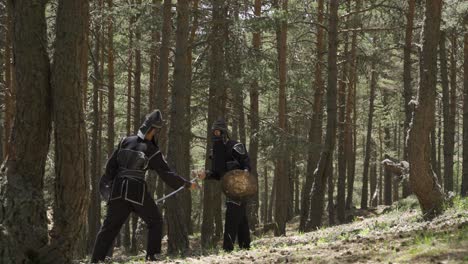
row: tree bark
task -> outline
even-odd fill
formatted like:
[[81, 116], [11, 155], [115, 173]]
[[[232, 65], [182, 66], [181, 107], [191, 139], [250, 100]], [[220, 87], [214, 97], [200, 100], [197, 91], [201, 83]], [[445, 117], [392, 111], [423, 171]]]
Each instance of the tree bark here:
[[[357, 65], [357, 32], [353, 32], [352, 37], [351, 44], [350, 59], [351, 63], [349, 71], [349, 85], [347, 101], [345, 134], [346, 153], [345, 153], [347, 161], [347, 192], [345, 208], [348, 210], [350, 209], [353, 201], [355, 175], [356, 155], [356, 128], [357, 112], [355, 111], [356, 107], [356, 88], [358, 80]], [[356, 27], [361, 24], [360, 15], [355, 15], [352, 25]], [[360, 13], [361, 1], [356, 1], [356, 12]]]
[[[91, 193], [90, 204], [88, 214], [88, 252], [92, 251], [97, 233], [99, 231], [101, 224], [101, 202], [98, 187], [100, 172], [100, 162], [98, 161], [99, 155], [98, 142], [99, 140], [98, 129], [100, 125], [99, 92], [102, 81], [102, 75], [100, 63], [101, 45], [101, 38], [102, 33], [99, 26], [97, 24], [94, 29], [94, 34], [96, 37], [94, 41], [93, 68], [93, 73], [94, 77], [93, 80], [92, 113], [92, 119], [93, 121], [91, 135], [91, 152], [90, 156], [91, 160]], [[102, 0], [98, 0], [98, 13], [102, 13]]]
[[330, 0], [330, 10], [328, 34], [328, 67], [327, 102], [327, 127], [325, 139], [325, 143], [320, 155], [320, 159], [317, 165], [317, 168], [314, 174], [314, 182], [312, 192], [310, 214], [310, 221], [307, 226], [309, 230], [317, 228], [321, 226], [324, 206], [324, 192], [327, 185], [327, 181], [328, 177], [332, 177], [332, 169], [333, 155], [336, 139], [336, 128], [337, 122], [336, 118], [337, 108], [336, 101], [337, 79], [337, 49], [338, 41], [337, 37], [338, 21], [338, 12], [339, 0]]
[[108, 95], [108, 102], [107, 109], [108, 107], [107, 120], [107, 156], [110, 157], [113, 151], [115, 146], [114, 142], [115, 138], [115, 125], [114, 127], [115, 119], [115, 109], [114, 105], [115, 97], [114, 72], [114, 57], [113, 36], [114, 32], [113, 27], [113, 18], [112, 14], [113, 8], [113, 0], [107, 0], [108, 8], [110, 12], [108, 16], [107, 41], [108, 48], [107, 55], [107, 59]]
[[436, 84], [437, 56], [437, 46], [439, 39], [441, 8], [442, 4], [442, 0], [426, 0], [425, 20], [423, 30], [423, 39], [421, 68], [418, 98], [415, 108], [409, 132], [408, 143], [408, 154], [410, 166], [410, 184], [419, 201], [424, 217], [429, 218], [438, 214], [443, 211], [444, 196], [430, 165], [430, 141], [429, 136], [434, 125]]
[[[371, 155], [372, 151], [372, 131], [373, 123], [374, 105], [375, 93], [377, 84], [377, 80], [378, 76], [376, 66], [376, 56], [373, 56], [372, 58], [370, 90], [369, 101], [369, 107], [367, 127], [365, 154], [363, 169], [363, 182], [361, 198], [361, 209], [368, 209], [368, 188], [369, 184], [368, 177]], [[371, 195], [373, 195], [375, 191], [375, 179], [371, 179]]]
[[[278, 68], [279, 79], [278, 114], [280, 134], [280, 149], [285, 151], [285, 135], [287, 131], [286, 108], [287, 63], [287, 19], [282, 20], [277, 22], [276, 36], [277, 40], [278, 59], [279, 69]], [[286, 235], [286, 226], [288, 210], [289, 192], [289, 184], [288, 173], [286, 173], [286, 166], [285, 157], [280, 157], [276, 162], [277, 168], [275, 178], [277, 178], [276, 198], [275, 209], [275, 220], [277, 227], [275, 230], [275, 236]], [[283, 12], [287, 12], [288, 8], [288, 0], [275, 1], [277, 9], [281, 8]]]
[[[212, 5], [213, 13], [212, 18], [210, 46], [210, 56], [209, 60], [210, 70], [209, 96], [208, 105], [207, 139], [211, 139], [211, 125], [217, 119], [225, 117], [226, 111], [226, 91], [224, 73], [225, 66], [224, 51], [224, 23], [226, 23], [224, 18], [226, 2], [223, 0], [212, 0]], [[203, 218], [201, 234], [201, 242], [204, 249], [210, 248], [214, 246], [219, 238], [219, 227], [219, 221], [221, 214], [221, 194], [219, 181], [206, 181], [203, 187], [204, 194], [203, 199]], [[211, 140], [207, 140], [206, 154], [205, 159], [205, 168], [211, 168], [211, 162], [209, 157], [212, 146]], [[217, 228], [215, 229], [215, 223]]]
[[[403, 90], [405, 115], [404, 130], [404, 139], [408, 138], [408, 131], [412, 116], [413, 106], [409, 103], [412, 99], [413, 94], [412, 87], [412, 75], [411, 77], [412, 69], [412, 62], [411, 57], [412, 47], [414, 19], [415, 7], [415, 0], [408, 0], [408, 9], [406, 13], [406, 19], [405, 42], [404, 50], [403, 67]], [[403, 184], [403, 191], [402, 195], [404, 199], [412, 193], [409, 187], [409, 184], [406, 180]], [[408, 160], [408, 146], [405, 139], [403, 151], [403, 160]]]
[[[345, 220], [346, 180], [346, 174], [347, 162], [346, 151], [349, 146], [345, 140], [345, 125], [346, 103], [346, 90], [350, 88], [349, 83], [348, 69], [349, 61], [348, 38], [348, 34], [344, 32], [344, 56], [346, 59], [342, 66], [341, 80], [339, 81], [338, 102], [338, 142], [337, 151], [338, 165], [337, 198], [336, 205], [338, 221], [343, 224]], [[332, 184], [332, 181], [328, 182]]]
[[445, 43], [446, 39], [446, 35], [445, 31], [440, 31], [439, 49], [440, 69], [442, 89], [443, 117], [443, 124], [444, 128], [443, 139], [444, 146], [443, 150], [444, 156], [444, 190], [447, 192], [453, 190], [453, 163], [454, 141], [455, 117], [454, 113], [452, 113], [452, 102], [451, 98], [448, 75], [447, 62], [446, 48]]
[[[48, 239], [46, 209], [42, 190], [45, 167], [49, 146], [51, 126], [50, 67], [47, 51], [47, 38], [45, 12], [45, 1], [38, 1], [34, 2], [25, 0], [23, 1], [8, 1], [8, 8], [13, 22], [12, 31], [12, 40], [14, 63], [14, 80], [16, 91], [16, 103], [15, 118], [10, 142], [11, 146], [2, 174], [0, 188], [1, 205], [0, 212], [0, 223], [3, 230], [0, 234], [0, 243], [2, 247], [0, 254], [0, 263], [23, 263], [41, 261], [37, 258], [41, 248], [47, 245]], [[34, 152], [30, 147], [34, 145]]]
[[[189, 175], [190, 171], [190, 155], [184, 155], [187, 151], [180, 151], [186, 148], [190, 148], [190, 134], [187, 134], [185, 129], [189, 124], [190, 115], [188, 115], [187, 102], [190, 96], [190, 92], [186, 88], [188, 80], [186, 77], [189, 24], [189, 0], [177, 0], [177, 18], [176, 41], [174, 72], [174, 85], [172, 91], [172, 96], [170, 112], [171, 121], [169, 131], [169, 138], [168, 145], [172, 146], [168, 150], [168, 160], [174, 170], [183, 175]], [[185, 189], [182, 193], [167, 200], [166, 219], [168, 230], [168, 253], [172, 254], [185, 253], [189, 248], [187, 214], [188, 212], [186, 206], [180, 206], [185, 204], [185, 199], [190, 196], [190, 192]], [[171, 188], [166, 188], [167, 193], [171, 191]]]
[[76, 240], [85, 224], [88, 205], [88, 199], [81, 199], [89, 196], [88, 188], [89, 182], [86, 172], [86, 154], [87, 148], [86, 129], [82, 96], [83, 94], [82, 72], [83, 47], [87, 46], [86, 39], [89, 8], [89, 1], [85, 0], [70, 1], [60, 0], [58, 7], [56, 25], [56, 35], [54, 59], [52, 74], [53, 113], [55, 141], [55, 175], [54, 224], [51, 233], [50, 248], [41, 255], [47, 262], [62, 263], [71, 262], [76, 244]]
[[[251, 174], [258, 180], [258, 158], [259, 140], [258, 136], [259, 128], [259, 85], [257, 76], [255, 76], [251, 83], [250, 90], [250, 132], [249, 153], [251, 169]], [[253, 33], [252, 42], [254, 57], [256, 63], [260, 63], [261, 43], [261, 31], [257, 31]], [[258, 192], [252, 200], [249, 209], [249, 222], [258, 218], [259, 198]], [[254, 14], [258, 19], [261, 15], [262, 0], [254, 0]], [[251, 228], [255, 228], [255, 223], [252, 223]], [[266, 220], [266, 215], [263, 215], [263, 219]], [[264, 176], [267, 181], [266, 174], [265, 176]], [[265, 207], [265, 213], [267, 207]]]
[[461, 192], [461, 196], [465, 197], [468, 196], [468, 32], [464, 34], [464, 75], [464, 83], [463, 81], [464, 86], [463, 93], [464, 93], [463, 98], [463, 166], [462, 179]]
[[12, 38], [14, 37], [13, 26], [13, 17], [11, 4], [12, 3], [8, 0], [6, 2], [5, 31], [5, 79], [4, 102], [5, 109], [4, 112], [4, 124], [3, 122], [5, 136], [3, 138], [3, 159], [6, 159], [11, 149], [11, 143], [10, 143], [12, 127], [14, 122], [15, 106], [16, 102], [15, 101], [16, 96], [15, 93], [15, 71], [13, 63], [12, 53], [12, 49], [13, 45]]
[[308, 141], [309, 141], [308, 150], [306, 178], [302, 190], [300, 223], [299, 230], [304, 232], [306, 228], [306, 224], [308, 220], [312, 185], [314, 180], [313, 175], [319, 158], [322, 139], [322, 114], [323, 108], [322, 104], [324, 91], [324, 87], [322, 75], [322, 69], [324, 49], [324, 29], [319, 25], [323, 24], [324, 18], [324, 0], [318, 0], [317, 35], [317, 41], [316, 52], [317, 60], [314, 73], [315, 88], [313, 110], [311, 122], [309, 130]]

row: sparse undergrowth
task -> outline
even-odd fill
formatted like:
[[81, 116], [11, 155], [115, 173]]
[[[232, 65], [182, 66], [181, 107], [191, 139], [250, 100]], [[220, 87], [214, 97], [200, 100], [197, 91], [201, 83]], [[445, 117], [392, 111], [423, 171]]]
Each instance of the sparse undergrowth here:
[[[197, 240], [193, 243], [191, 255], [184, 258], [168, 257], [164, 256], [160, 263], [224, 263], [283, 263], [293, 262], [304, 263], [468, 263], [468, 199], [455, 198], [451, 207], [442, 215], [430, 221], [423, 221], [416, 201], [413, 197], [401, 201], [389, 207], [379, 207], [376, 211], [377, 216], [366, 218], [356, 218], [352, 223], [320, 229], [312, 232], [304, 233], [297, 233], [297, 218], [290, 222], [287, 237], [274, 237], [267, 235], [253, 239], [252, 249], [248, 251], [235, 251], [230, 254], [217, 250], [201, 254]], [[143, 256], [133, 257], [121, 257], [114, 257], [114, 263], [142, 263]]]

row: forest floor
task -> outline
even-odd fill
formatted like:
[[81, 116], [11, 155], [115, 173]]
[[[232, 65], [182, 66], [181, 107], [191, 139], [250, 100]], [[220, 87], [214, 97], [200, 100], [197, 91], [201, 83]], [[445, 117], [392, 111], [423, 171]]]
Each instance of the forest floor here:
[[[386, 207], [382, 206], [368, 212], [366, 216], [355, 217], [354, 221], [348, 224], [322, 228], [313, 232], [303, 233], [298, 233], [298, 219], [294, 218], [288, 226], [286, 237], [275, 237], [270, 234], [266, 234], [260, 237], [254, 237], [251, 250], [236, 250], [229, 254], [218, 249], [208, 253], [202, 254], [199, 245], [199, 238], [193, 237], [192, 251], [190, 255], [185, 257], [173, 257], [162, 255], [160, 263], [218, 263], [222, 264], [233, 263], [468, 263], [468, 199], [455, 199], [453, 206], [447, 209], [444, 214], [430, 221], [423, 221], [417, 202], [413, 197]], [[144, 263], [143, 255], [130, 257], [120, 255], [113, 258], [113, 263]]]

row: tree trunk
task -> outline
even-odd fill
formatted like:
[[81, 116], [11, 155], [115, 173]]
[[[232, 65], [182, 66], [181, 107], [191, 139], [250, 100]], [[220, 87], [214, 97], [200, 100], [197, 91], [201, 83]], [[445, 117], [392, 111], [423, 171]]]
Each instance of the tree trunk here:
[[[368, 115], [367, 130], [365, 151], [365, 155], [363, 169], [363, 182], [361, 198], [361, 209], [368, 209], [368, 178], [369, 168], [372, 150], [372, 130], [373, 122], [374, 106], [374, 102], [378, 76], [376, 66], [376, 56], [373, 56], [372, 58], [370, 90], [369, 101], [369, 110]], [[373, 195], [375, 191], [375, 179], [371, 179], [371, 190], [370, 194]]]
[[[446, 192], [450, 191], [454, 191], [454, 171], [453, 171], [455, 148], [456, 122], [457, 90], [456, 75], [457, 77], [456, 54], [457, 46], [455, 33], [452, 33], [450, 38], [451, 42], [450, 65], [450, 101], [449, 112], [450, 116], [449, 118], [450, 128], [447, 132], [449, 138], [447, 142], [449, 149], [446, 151], [451, 151], [451, 176], [444, 178], [446, 182], [444, 186]], [[444, 160], [445, 162], [445, 155]]]
[[51, 246], [42, 256], [48, 260], [43, 262], [66, 263], [71, 262], [76, 244], [76, 239], [85, 225], [88, 200], [82, 198], [88, 196], [89, 181], [86, 174], [86, 154], [87, 148], [86, 129], [82, 95], [83, 88], [82, 77], [78, 73], [82, 73], [83, 46], [87, 46], [86, 39], [89, 8], [89, 1], [84, 0], [70, 1], [59, 0], [56, 24], [56, 35], [54, 61], [52, 72], [53, 113], [55, 142], [55, 175], [54, 225], [51, 234]]
[[7, 158], [10, 150], [11, 150], [11, 133], [14, 120], [15, 108], [16, 103], [15, 101], [16, 97], [15, 92], [15, 71], [13, 63], [12, 55], [12, 49], [13, 45], [12, 38], [14, 38], [13, 23], [13, 10], [11, 4], [9, 0], [6, 1], [5, 32], [5, 79], [4, 102], [5, 112], [4, 119], [4, 132], [5, 134], [3, 138], [3, 160]]
[[[346, 89], [349, 89], [348, 66], [349, 62], [348, 39], [348, 35], [346, 32], [343, 38], [344, 38], [344, 56], [346, 60], [343, 64], [342, 68], [342, 72], [341, 79], [339, 82], [338, 101], [338, 142], [337, 151], [338, 165], [337, 198], [336, 205], [338, 221], [341, 223], [345, 223], [345, 207], [346, 185], [346, 175], [347, 161], [345, 153], [347, 150], [346, 148], [350, 146], [345, 141], [345, 123], [346, 101]], [[333, 183], [330, 180], [329, 183]]]
[[[328, 179], [328, 195], [327, 193], [328, 202], [327, 206], [328, 212], [328, 222], [329, 226], [332, 226], [336, 224], [335, 218], [336, 214], [336, 210], [334, 200], [335, 178], [337, 178], [335, 169], [334, 171], [332, 165], [330, 169], [331, 170], [331, 174], [329, 178]], [[335, 165], [336, 168], [339, 165]]]
[[115, 125], [114, 127], [115, 119], [115, 114], [114, 105], [115, 97], [114, 74], [114, 58], [113, 35], [114, 34], [113, 27], [113, 18], [112, 14], [113, 8], [113, 0], [107, 0], [108, 8], [110, 12], [108, 17], [107, 46], [108, 44], [107, 61], [108, 93], [108, 101], [107, 128], [107, 153], [108, 159], [114, 150], [115, 146], [114, 142], [115, 138]]
[[[278, 60], [279, 67], [278, 71], [279, 77], [278, 113], [280, 136], [279, 146], [281, 150], [285, 150], [285, 135], [287, 131], [286, 111], [286, 105], [287, 59], [287, 19], [282, 20], [277, 22], [276, 36], [277, 40]], [[275, 230], [275, 236], [285, 235], [288, 210], [289, 192], [289, 184], [288, 173], [286, 173], [286, 163], [284, 157], [280, 157], [276, 162], [277, 168], [275, 178], [277, 178], [276, 198], [275, 209], [275, 220], [277, 227]], [[275, 1], [276, 8], [280, 9], [284, 12], [287, 12], [288, 8], [288, 0]]]
[[455, 116], [452, 112], [451, 92], [449, 86], [446, 49], [445, 45], [446, 35], [445, 31], [440, 31], [439, 49], [440, 69], [442, 89], [443, 117], [444, 134], [443, 135], [444, 146], [443, 150], [444, 156], [444, 190], [447, 192], [453, 190], [453, 162], [454, 142]]
[[332, 177], [332, 170], [333, 154], [335, 146], [336, 136], [336, 127], [337, 123], [336, 116], [337, 108], [336, 101], [337, 79], [337, 49], [338, 41], [337, 37], [338, 33], [338, 12], [339, 0], [330, 0], [330, 11], [328, 33], [328, 67], [327, 102], [327, 127], [325, 139], [325, 143], [320, 155], [320, 159], [317, 165], [317, 168], [314, 174], [314, 182], [312, 192], [310, 214], [310, 221], [308, 224], [308, 229], [315, 229], [321, 226], [324, 206], [324, 193], [327, 183], [328, 177]]
[[[168, 111], [168, 85], [169, 63], [170, 42], [172, 30], [171, 10], [172, 2], [171, 0], [163, 0], [162, 16], [161, 43], [159, 55], [159, 69], [156, 85], [156, 108], [160, 110], [165, 118]], [[165, 125], [161, 130], [159, 138], [159, 147], [163, 153], [167, 153], [167, 128]], [[163, 196], [164, 191], [164, 184], [161, 178], [158, 179], [156, 194], [158, 198]]]
[[[356, 153], [356, 125], [357, 115], [355, 101], [356, 103], [356, 88], [358, 80], [357, 67], [357, 32], [353, 32], [352, 36], [350, 58], [351, 64], [349, 72], [349, 85], [346, 109], [345, 141], [346, 147], [345, 146], [347, 165], [347, 192], [345, 208], [348, 210], [351, 209], [353, 198], [355, 175]], [[357, 14], [352, 23], [353, 27], [358, 27], [360, 24], [360, 16]], [[361, 1], [356, 1], [356, 12], [360, 12]]]
[[[186, 151], [180, 151], [190, 147], [190, 134], [187, 134], [185, 129], [189, 124], [190, 115], [188, 115], [187, 102], [190, 96], [190, 92], [186, 88], [188, 80], [186, 77], [189, 24], [189, 0], [177, 0], [177, 19], [176, 42], [174, 73], [174, 85], [172, 91], [172, 95], [170, 115], [171, 119], [169, 130], [169, 140], [167, 144], [171, 146], [168, 150], [168, 160], [174, 170], [182, 175], [186, 175], [186, 178], [190, 173], [190, 155], [185, 155]], [[176, 196], [172, 197], [167, 200], [166, 218], [168, 229], [168, 253], [173, 254], [185, 253], [189, 248], [187, 214], [188, 212], [186, 206], [180, 206], [185, 204], [185, 201], [190, 194], [189, 190], [185, 190]], [[166, 188], [166, 193], [172, 192], [171, 188]]]
[[[8, 5], [13, 23], [12, 30], [12, 40], [14, 63], [14, 80], [16, 91], [16, 110], [10, 149], [1, 178], [0, 195], [1, 199], [0, 220], [4, 231], [0, 233], [0, 243], [2, 247], [0, 258], [0, 263], [16, 263], [39, 262], [38, 255], [41, 248], [47, 245], [48, 239], [46, 211], [42, 188], [46, 161], [49, 147], [51, 125], [50, 66], [47, 51], [47, 39], [45, 9], [45, 1], [34, 2], [26, 1], [15, 1], [14, 5]], [[31, 146], [35, 148], [31, 152]]]
[[[257, 77], [255, 75], [250, 87], [250, 132], [249, 153], [251, 169], [251, 174], [258, 180], [258, 158], [259, 140], [258, 136], [259, 128], [259, 85]], [[261, 43], [261, 31], [257, 31], [253, 33], [252, 41], [254, 57], [256, 63], [260, 63]], [[258, 219], [259, 197], [258, 192], [253, 199], [252, 197], [249, 213], [249, 224], [253, 219]], [[262, 0], [254, 0], [254, 14], [257, 18], [261, 16]], [[255, 229], [255, 223], [252, 223], [250, 227]], [[265, 184], [267, 184], [267, 177], [265, 174]], [[263, 215], [264, 223], [266, 219], [266, 215]], [[267, 206], [265, 204], [265, 211], [261, 211], [266, 213]]]
[[370, 181], [370, 196], [371, 194], [370, 205], [372, 207], [376, 207], [377, 205], [378, 199], [377, 178], [377, 166], [376, 162], [377, 158], [377, 152], [375, 148], [375, 144], [372, 140], [371, 142], [371, 146], [370, 148], [374, 150], [371, 153], [372, 157], [371, 157], [370, 178], [369, 183]]
[[267, 167], [265, 164], [263, 173], [264, 181], [264, 190], [263, 194], [262, 213], [262, 223], [265, 225], [268, 221], [268, 207], [269, 209], [268, 200], [268, 174]]
[[[403, 68], [403, 85], [404, 107], [405, 111], [404, 134], [404, 140], [408, 135], [408, 131], [412, 116], [413, 107], [410, 103], [413, 94], [412, 89], [412, 68], [411, 53], [412, 49], [413, 33], [415, 6], [415, 0], [408, 0], [408, 10], [406, 13], [406, 20], [405, 43], [404, 49]], [[403, 191], [402, 195], [404, 199], [411, 194], [408, 181], [403, 181]], [[408, 160], [408, 146], [405, 140], [403, 151], [403, 160]]]
[[[210, 50], [210, 56], [209, 60], [210, 70], [209, 96], [208, 105], [207, 139], [211, 138], [211, 125], [217, 119], [225, 117], [226, 111], [226, 91], [224, 73], [224, 36], [225, 10], [226, 2], [223, 0], [212, 0], [213, 9], [213, 13], [211, 29]], [[219, 221], [221, 214], [221, 194], [219, 181], [205, 181], [203, 191], [204, 191], [203, 202], [203, 218], [201, 234], [201, 239], [202, 247], [205, 249], [215, 246], [218, 239], [220, 226]], [[207, 143], [205, 161], [205, 168], [211, 168], [211, 162], [209, 158], [212, 142], [208, 139]], [[217, 228], [215, 229], [215, 223]]]
[[[391, 205], [392, 203], [392, 176], [390, 172], [388, 170], [384, 169], [384, 187], [383, 185], [384, 191], [383, 195], [384, 197], [384, 204], [387, 205]], [[385, 153], [389, 152], [390, 150], [391, 152], [391, 142], [390, 129], [389, 124], [385, 123], [384, 124], [384, 129], [383, 127], [384, 135], [384, 139]], [[382, 102], [384, 109], [384, 111], [388, 111], [389, 107], [389, 99], [390, 95], [388, 90], [384, 88], [382, 90]], [[388, 155], [386, 154], [385, 154], [384, 157]]]
[[[94, 73], [93, 84], [92, 109], [92, 120], [93, 120], [91, 136], [91, 152], [90, 156], [91, 164], [91, 195], [88, 216], [88, 249], [90, 253], [92, 251], [97, 233], [99, 231], [101, 224], [101, 203], [99, 191], [98, 189], [100, 173], [100, 164], [98, 160], [99, 155], [98, 142], [99, 140], [98, 129], [100, 125], [99, 98], [99, 92], [102, 81], [102, 72], [100, 71], [101, 65], [100, 56], [102, 47], [101, 46], [101, 38], [102, 33], [99, 26], [97, 24], [94, 30], [95, 39], [94, 42], [93, 69]], [[102, 14], [102, 1], [98, 0], [98, 12]]]
[[317, 61], [315, 65], [314, 77], [315, 83], [315, 89], [313, 109], [312, 117], [309, 131], [308, 140], [309, 141], [308, 148], [307, 166], [306, 177], [302, 190], [300, 223], [299, 230], [303, 232], [305, 231], [306, 224], [308, 220], [309, 213], [312, 184], [314, 180], [313, 175], [319, 158], [321, 142], [322, 142], [322, 112], [323, 108], [322, 103], [323, 99], [324, 87], [322, 75], [322, 69], [324, 49], [324, 30], [321, 26], [324, 20], [324, 0], [318, 0], [317, 37], [317, 45], [316, 50]]
[[468, 197], [468, 33], [465, 33], [464, 36], [464, 76], [463, 105], [463, 171], [462, 175], [461, 196]]
[[408, 144], [408, 154], [410, 166], [410, 184], [419, 201], [424, 217], [429, 218], [443, 212], [444, 196], [430, 165], [430, 132], [434, 126], [436, 83], [437, 57], [437, 46], [439, 39], [439, 32], [442, 0], [426, 0], [425, 20], [423, 30], [423, 39], [421, 69], [418, 97], [409, 131]]
[[[186, 57], [187, 63], [186, 74], [187, 82], [186, 86], [189, 94], [191, 94], [192, 90], [192, 47], [195, 42], [196, 33], [199, 27], [199, 21], [198, 12], [199, 0], [192, 1], [192, 7], [193, 19], [191, 27], [190, 32]], [[187, 211], [190, 212], [186, 214], [188, 226], [189, 235], [193, 235], [194, 230], [193, 225], [191, 214], [192, 214], [192, 197], [188, 195], [187, 204]], [[189, 117], [187, 121], [187, 127], [185, 128], [187, 137], [191, 139], [191, 114], [190, 110], [191, 100], [191, 95], [186, 102], [187, 106], [186, 107]], [[190, 162], [190, 139], [187, 144], [184, 148], [184, 152]]]

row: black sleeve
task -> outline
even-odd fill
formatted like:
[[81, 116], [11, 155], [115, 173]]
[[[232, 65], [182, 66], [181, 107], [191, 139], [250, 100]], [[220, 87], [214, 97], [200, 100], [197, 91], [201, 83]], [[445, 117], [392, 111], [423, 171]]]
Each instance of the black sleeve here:
[[220, 178], [221, 178], [219, 174], [214, 171], [210, 170], [206, 170], [205, 173], [206, 173], [206, 177], [205, 180], [220, 180]]
[[173, 189], [177, 189], [183, 186], [187, 188], [191, 186], [191, 182], [180, 176], [171, 170], [168, 165], [161, 152], [159, 151], [151, 157], [149, 161], [148, 168], [156, 171], [163, 181]]
[[114, 151], [111, 156], [108, 160], [106, 164], [105, 173], [103, 177], [107, 183], [113, 181], [116, 175], [118, 169], [118, 165], [117, 156], [119, 152], [121, 145], [124, 139], [122, 139], [115, 150]]
[[237, 143], [232, 150], [232, 154], [234, 158], [238, 161], [242, 170], [248, 170], [250, 173], [251, 169], [250, 164], [250, 160], [249, 156], [245, 147], [242, 143]]

